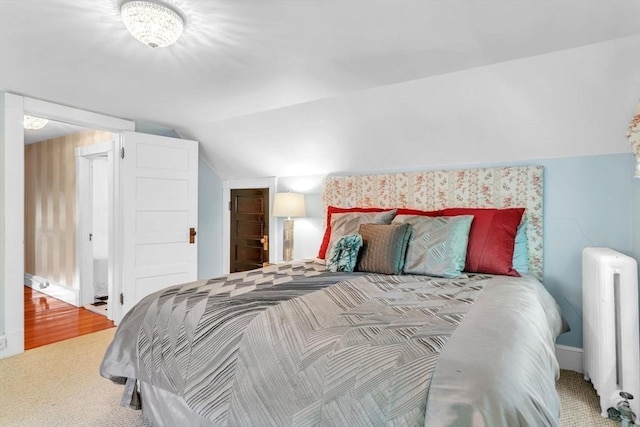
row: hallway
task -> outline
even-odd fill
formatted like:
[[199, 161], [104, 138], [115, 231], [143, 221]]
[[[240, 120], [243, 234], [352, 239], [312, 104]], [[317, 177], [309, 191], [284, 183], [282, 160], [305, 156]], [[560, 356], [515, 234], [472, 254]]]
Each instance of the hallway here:
[[104, 316], [93, 313], [86, 309], [77, 307], [32, 289], [24, 285], [24, 306], [25, 350], [26, 350], [114, 327], [114, 323]]

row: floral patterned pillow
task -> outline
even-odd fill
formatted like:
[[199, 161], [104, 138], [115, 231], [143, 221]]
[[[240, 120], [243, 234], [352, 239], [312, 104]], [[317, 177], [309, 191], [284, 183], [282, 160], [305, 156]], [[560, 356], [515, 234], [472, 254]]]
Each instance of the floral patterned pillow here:
[[353, 272], [357, 261], [359, 251], [363, 244], [363, 240], [360, 234], [350, 234], [340, 238], [331, 248], [326, 264], [328, 269], [333, 272]]

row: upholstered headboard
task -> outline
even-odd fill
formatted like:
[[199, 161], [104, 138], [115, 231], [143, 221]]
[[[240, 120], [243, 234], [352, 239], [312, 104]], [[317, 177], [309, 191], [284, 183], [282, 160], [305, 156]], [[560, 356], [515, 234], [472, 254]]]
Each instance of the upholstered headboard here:
[[526, 209], [524, 217], [527, 221], [527, 232], [529, 263], [529, 272], [542, 280], [543, 268], [543, 166], [524, 166], [522, 167], [507, 167], [409, 172], [368, 175], [342, 176], [329, 176], [324, 179], [323, 192], [323, 202], [326, 215], [327, 206], [352, 207], [403, 207], [427, 210], [437, 210], [452, 207], [492, 207], [499, 208], [522, 207]]

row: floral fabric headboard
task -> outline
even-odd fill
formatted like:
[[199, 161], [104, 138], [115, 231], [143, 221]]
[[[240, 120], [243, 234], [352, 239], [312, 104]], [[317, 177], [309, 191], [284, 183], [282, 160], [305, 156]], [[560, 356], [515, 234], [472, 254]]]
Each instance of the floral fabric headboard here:
[[543, 166], [525, 166], [523, 167], [507, 167], [409, 172], [369, 175], [341, 176], [329, 176], [324, 179], [323, 190], [323, 202], [326, 216], [327, 206], [350, 207], [403, 207], [427, 210], [436, 210], [453, 207], [464, 207], [499, 208], [522, 207], [526, 209], [524, 217], [527, 221], [527, 232], [529, 263], [529, 272], [541, 280], [543, 273]]

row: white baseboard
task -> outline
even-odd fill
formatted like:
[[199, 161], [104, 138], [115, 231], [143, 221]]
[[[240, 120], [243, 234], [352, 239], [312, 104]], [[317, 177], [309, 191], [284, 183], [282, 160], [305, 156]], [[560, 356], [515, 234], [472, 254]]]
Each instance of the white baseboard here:
[[24, 337], [23, 339], [24, 329], [8, 332], [2, 336], [4, 339], [5, 348], [0, 350], [0, 359], [16, 355], [22, 353], [24, 350]]
[[25, 285], [30, 287], [33, 289], [78, 307], [80, 306], [79, 290], [60, 284], [56, 283], [44, 278], [26, 273], [24, 275]]
[[573, 347], [557, 344], [555, 346], [556, 357], [558, 361], [560, 368], [561, 369], [574, 371], [579, 373], [583, 373], [583, 349], [581, 348]]

